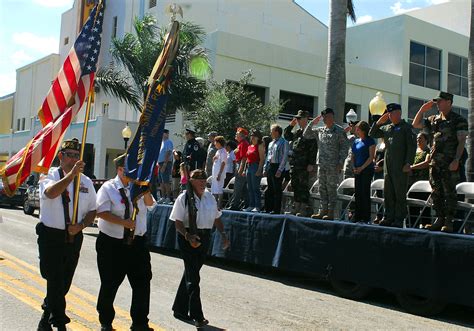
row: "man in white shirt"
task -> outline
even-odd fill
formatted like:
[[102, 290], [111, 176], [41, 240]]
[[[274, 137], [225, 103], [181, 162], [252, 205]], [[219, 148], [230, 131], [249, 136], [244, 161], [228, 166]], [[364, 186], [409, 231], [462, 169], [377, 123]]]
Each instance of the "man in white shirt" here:
[[[58, 157], [60, 162], [60, 167], [54, 167], [39, 180], [40, 209], [39, 222], [36, 227], [38, 241], [41, 276], [47, 281], [47, 291], [42, 307], [44, 311], [38, 326], [38, 330], [52, 330], [52, 324], [59, 330], [66, 330], [66, 324], [71, 321], [65, 313], [66, 307], [65, 297], [71, 285], [73, 276], [78, 262], [83, 239], [82, 230], [93, 222], [96, 214], [95, 207], [96, 193], [91, 180], [86, 176], [82, 174], [85, 164], [79, 157], [80, 144], [77, 139], [63, 141]], [[73, 216], [73, 203], [75, 179], [80, 174], [79, 200], [76, 223], [70, 223]]]
[[[209, 324], [208, 320], [204, 318], [200, 296], [200, 289], [199, 285], [200, 279], [199, 272], [205, 260], [210, 243], [211, 229], [215, 225], [222, 237], [222, 245], [224, 249], [228, 248], [229, 242], [225, 233], [223, 224], [220, 218], [222, 213], [217, 207], [217, 202], [211, 193], [206, 190], [206, 186], [207, 174], [202, 170], [198, 169], [192, 171], [190, 175], [190, 181], [193, 192], [193, 199], [189, 199], [189, 195], [185, 192], [181, 193], [176, 200], [171, 213], [170, 219], [175, 222], [176, 231], [178, 232], [178, 245], [184, 262], [185, 268], [175, 299], [173, 306], [174, 317], [188, 322], [194, 320], [195, 326], [199, 328]], [[195, 220], [189, 220], [189, 207], [193, 201], [196, 209]], [[196, 229], [196, 233], [192, 233], [190, 223], [195, 223]]]
[[149, 251], [145, 235], [147, 230], [146, 220], [147, 208], [156, 204], [149, 191], [138, 200], [136, 220], [132, 221], [133, 206], [130, 196], [129, 186], [130, 180], [124, 174], [125, 153], [114, 160], [117, 172], [117, 176], [103, 184], [97, 194], [97, 210], [99, 233], [96, 244], [97, 260], [101, 283], [97, 306], [102, 331], [113, 331], [112, 323], [115, 315], [113, 304], [116, 293], [126, 275], [132, 288], [132, 299], [130, 312], [132, 320], [131, 330], [139, 331], [152, 330], [148, 325], [148, 319], [150, 296], [150, 281], [152, 276]]

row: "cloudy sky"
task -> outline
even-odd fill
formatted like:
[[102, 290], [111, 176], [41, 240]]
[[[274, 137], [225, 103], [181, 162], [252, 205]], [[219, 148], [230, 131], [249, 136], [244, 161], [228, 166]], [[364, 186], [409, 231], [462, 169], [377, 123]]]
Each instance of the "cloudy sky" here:
[[[58, 52], [61, 14], [72, 6], [73, 0], [0, 0], [0, 97], [15, 91], [15, 70], [48, 54]], [[403, 13], [407, 11], [444, 2], [448, 0], [402, 0], [398, 1], [378, 0], [354, 0], [358, 19], [356, 24], [359, 24]], [[328, 18], [328, 0], [295, 0], [304, 8], [323, 23], [327, 24]]]

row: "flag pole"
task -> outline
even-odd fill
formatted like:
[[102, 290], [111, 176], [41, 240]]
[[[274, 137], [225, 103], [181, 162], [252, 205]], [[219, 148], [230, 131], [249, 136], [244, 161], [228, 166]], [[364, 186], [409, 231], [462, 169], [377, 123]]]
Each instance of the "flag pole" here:
[[[84, 121], [82, 137], [80, 153], [80, 160], [82, 161], [83, 159], [87, 134], [88, 124], [90, 114], [90, 110], [92, 102], [94, 91], [94, 84], [92, 85], [89, 92]], [[75, 178], [75, 183], [74, 188], [75, 188], [73, 204], [73, 216], [71, 220], [72, 225], [77, 223], [78, 207], [79, 199], [80, 181], [81, 173]]]

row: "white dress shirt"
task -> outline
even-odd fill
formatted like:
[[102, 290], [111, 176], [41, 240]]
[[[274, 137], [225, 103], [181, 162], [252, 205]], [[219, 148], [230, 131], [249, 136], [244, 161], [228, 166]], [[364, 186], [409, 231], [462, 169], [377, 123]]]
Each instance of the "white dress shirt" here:
[[[205, 191], [200, 199], [197, 195], [194, 195], [195, 199], [197, 212], [196, 219], [196, 224], [198, 229], [210, 229], [213, 227], [215, 219], [221, 217], [222, 213], [217, 207], [217, 202], [213, 195], [209, 192]], [[179, 195], [175, 201], [170, 217], [171, 220], [174, 221], [178, 220], [182, 222], [187, 229], [189, 226], [189, 221], [188, 208], [185, 204], [186, 196], [186, 190]]]
[[[129, 201], [130, 211], [130, 217], [131, 217], [134, 209], [130, 197], [130, 191], [128, 187], [124, 187], [122, 182], [118, 176], [109, 180], [101, 186], [97, 194], [97, 213], [108, 211], [117, 216], [123, 218], [125, 214], [125, 203], [122, 199], [119, 189], [124, 188], [127, 197]], [[144, 202], [144, 198], [142, 196], [138, 201], [138, 207], [139, 211], [136, 217], [136, 224], [134, 234], [137, 236], [143, 236], [147, 230], [147, 207]], [[98, 226], [99, 230], [108, 236], [119, 239], [123, 239], [124, 231], [124, 227], [121, 225], [109, 222], [99, 217]]]
[[[45, 226], [62, 230], [65, 230], [65, 220], [63, 204], [61, 195], [53, 199], [48, 198], [45, 194], [45, 190], [60, 180], [59, 171], [58, 172], [59, 167], [52, 167], [46, 176], [42, 176], [39, 182], [40, 210], [39, 219]], [[84, 218], [88, 212], [96, 209], [96, 193], [92, 181], [86, 176], [81, 174], [79, 197], [77, 222], [82, 223]], [[69, 207], [69, 217], [73, 218], [74, 179], [68, 186], [67, 189], [70, 198]]]

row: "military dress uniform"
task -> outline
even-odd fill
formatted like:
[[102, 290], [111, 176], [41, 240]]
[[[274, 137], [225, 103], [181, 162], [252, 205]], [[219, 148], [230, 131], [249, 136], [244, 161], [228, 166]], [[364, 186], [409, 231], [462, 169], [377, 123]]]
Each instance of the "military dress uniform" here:
[[183, 151], [183, 160], [188, 166], [188, 170], [191, 171], [197, 169], [203, 169], [205, 165], [206, 157], [206, 153], [195, 138], [192, 138], [186, 142], [185, 147]]
[[[39, 251], [40, 271], [47, 284], [46, 295], [42, 307], [44, 312], [37, 330], [51, 330], [51, 324], [60, 329], [65, 329], [65, 325], [71, 321], [65, 312], [66, 308], [65, 297], [69, 290], [78, 261], [83, 240], [82, 232], [77, 233], [71, 242], [66, 242], [67, 234], [66, 229], [73, 215], [74, 179], [63, 193], [54, 199], [48, 198], [45, 194], [46, 189], [61, 180], [65, 175], [61, 167], [52, 167], [46, 176], [40, 179], [39, 184], [40, 211], [39, 222], [36, 227], [37, 239]], [[80, 178], [78, 212], [77, 217], [78, 223], [82, 223], [86, 214], [96, 209], [95, 203], [96, 193], [92, 181], [86, 176], [82, 174]], [[67, 141], [63, 142], [63, 148], [78, 150], [79, 146], [76, 139], [73, 143]]]
[[[321, 198], [321, 206], [320, 213], [314, 217], [321, 217], [324, 219], [329, 219], [333, 218], [337, 200], [337, 188], [341, 180], [341, 172], [336, 168], [339, 166], [341, 170], [347, 156], [349, 145], [346, 134], [343, 128], [337, 124], [333, 124], [331, 128], [325, 126], [313, 129], [310, 124], [305, 129], [303, 135], [306, 139], [317, 139], [318, 149], [317, 160], [318, 170], [319, 190]], [[326, 114], [324, 110], [321, 114]]]
[[[403, 120], [396, 125], [392, 123], [380, 126], [374, 123], [368, 135], [373, 138], [384, 138], [385, 146], [384, 169], [384, 192], [385, 220], [379, 224], [384, 225], [402, 227], [407, 211], [406, 197], [408, 182], [408, 172], [403, 172], [403, 167], [408, 164], [409, 165], [413, 164], [416, 150], [416, 138], [413, 132], [412, 125]], [[399, 104], [389, 104], [386, 109], [389, 112], [402, 109]]]
[[433, 204], [438, 220], [429, 228], [432, 230], [439, 230], [446, 225], [446, 231], [452, 232], [452, 222], [455, 215], [457, 203], [456, 185], [460, 182], [460, 171], [449, 171], [449, 164], [456, 158], [456, 152], [458, 145], [458, 135], [468, 135], [468, 124], [465, 118], [451, 110], [444, 119], [441, 114], [433, 115], [427, 118], [424, 123], [424, 128], [428, 130], [433, 136], [433, 141], [431, 150], [429, 174], [429, 180], [432, 187], [432, 195]]
[[[146, 221], [147, 209], [143, 197], [138, 200], [138, 209], [133, 242], [129, 245], [124, 239], [124, 231], [130, 231], [121, 225], [112, 223], [100, 218], [98, 222], [99, 234], [96, 243], [97, 261], [101, 283], [97, 305], [97, 310], [99, 314], [99, 320], [102, 326], [102, 330], [112, 330], [112, 324], [115, 314], [113, 303], [118, 289], [126, 276], [130, 283], [132, 290], [132, 299], [130, 313], [132, 320], [132, 330], [151, 330], [148, 326], [148, 319], [150, 296], [150, 283], [152, 276], [149, 251], [146, 237], [147, 225]], [[133, 212], [133, 206], [130, 196], [129, 188], [124, 186], [118, 175], [116, 177], [104, 183], [97, 193], [97, 213], [109, 212], [124, 219], [130, 218]]]
[[294, 127], [289, 124], [284, 131], [284, 139], [290, 142], [290, 147], [289, 158], [291, 181], [294, 193], [295, 209], [294, 207], [295, 214], [300, 214], [305, 217], [309, 201], [309, 185], [310, 175], [307, 169], [308, 165], [315, 165], [318, 149], [317, 139], [307, 139], [303, 137], [303, 129], [299, 128], [294, 134], [292, 131]]

